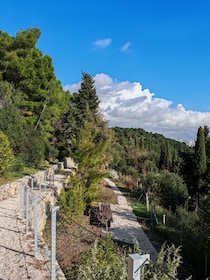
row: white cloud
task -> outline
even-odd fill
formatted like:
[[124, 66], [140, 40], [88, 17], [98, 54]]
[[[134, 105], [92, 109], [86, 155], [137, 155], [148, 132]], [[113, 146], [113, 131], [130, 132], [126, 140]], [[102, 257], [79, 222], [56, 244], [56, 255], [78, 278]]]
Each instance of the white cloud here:
[[73, 93], [77, 92], [81, 85], [81, 82], [80, 82], [78, 83], [77, 83], [69, 85], [64, 86], [64, 88], [62, 88], [66, 91], [69, 90], [72, 95]]
[[129, 41], [123, 45], [120, 50], [123, 52], [128, 52], [129, 50], [130, 45], [131, 47], [131, 42]]
[[103, 39], [97, 40], [92, 43], [95, 47], [94, 49], [99, 49], [100, 47], [100, 49], [108, 47], [111, 43], [112, 40], [109, 38], [105, 39]]
[[[164, 136], [182, 141], [192, 141], [196, 139], [198, 127], [206, 125], [210, 127], [210, 112], [199, 112], [190, 110], [186, 110], [182, 104], [178, 104], [176, 108], [171, 108], [172, 101], [156, 97], [154, 93], [151, 93], [149, 89], [143, 89], [141, 84], [138, 82], [120, 81], [114, 80], [109, 76], [105, 74], [97, 74], [94, 78], [98, 96], [100, 100], [100, 109], [105, 119], [109, 121], [110, 126], [142, 128], [150, 132], [163, 134]], [[66, 86], [65, 89], [69, 89], [71, 93], [76, 91], [80, 87], [80, 83]]]

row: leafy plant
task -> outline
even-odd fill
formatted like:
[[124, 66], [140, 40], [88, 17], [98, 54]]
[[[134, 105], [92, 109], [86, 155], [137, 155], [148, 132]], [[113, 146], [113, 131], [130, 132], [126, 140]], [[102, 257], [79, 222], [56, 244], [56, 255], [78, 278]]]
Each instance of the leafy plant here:
[[89, 253], [85, 253], [83, 254], [81, 262], [79, 266], [78, 275], [78, 280], [92, 280], [90, 279], [99, 280], [125, 280], [127, 277], [127, 271], [126, 260], [125, 256], [113, 242], [109, 236], [107, 239], [101, 240], [96, 239], [94, 245]]
[[12, 162], [14, 159], [14, 157], [12, 149], [10, 148], [10, 144], [8, 139], [6, 135], [1, 131], [0, 132], [0, 175], [4, 172], [11, 166]]

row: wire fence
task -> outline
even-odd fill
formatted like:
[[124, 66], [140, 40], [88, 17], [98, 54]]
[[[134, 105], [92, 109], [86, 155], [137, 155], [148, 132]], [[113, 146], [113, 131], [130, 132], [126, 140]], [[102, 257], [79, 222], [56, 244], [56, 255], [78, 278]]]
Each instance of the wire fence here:
[[[31, 176], [27, 183], [21, 182], [20, 185], [20, 210], [21, 218], [25, 221], [26, 231], [26, 235], [33, 237], [34, 241], [33, 252], [35, 257], [39, 259], [40, 254], [45, 261], [45, 266], [49, 271], [49, 275], [51, 276], [51, 280], [60, 279], [60, 280], [65, 279], [64, 275], [59, 267], [58, 263], [56, 261], [56, 217], [57, 211], [60, 207], [54, 206], [56, 199], [59, 193], [59, 189], [62, 189], [65, 182], [65, 177], [63, 176], [57, 177], [55, 182], [55, 173], [53, 169], [48, 169], [43, 172], [41, 172], [36, 176]], [[47, 245], [43, 237], [44, 231], [47, 242]]]
[[[40, 254], [45, 261], [46, 270], [47, 269], [52, 280], [63, 280], [65, 279], [70, 280], [77, 279], [76, 277], [75, 264], [79, 263], [80, 255], [81, 252], [87, 252], [96, 238], [102, 238], [102, 228], [95, 225], [91, 225], [90, 221], [90, 217], [86, 216], [83, 220], [79, 222], [65, 215], [63, 211], [58, 206], [54, 206], [57, 200], [60, 191], [64, 188], [66, 183], [64, 175], [56, 174], [54, 170], [49, 169], [43, 172], [39, 175], [35, 177], [31, 176], [28, 184], [20, 183], [20, 208], [21, 218], [25, 220], [26, 234], [33, 236], [34, 242], [33, 253], [34, 251], [34, 256], [38, 258]], [[148, 260], [150, 264], [154, 266], [156, 270], [160, 270], [171, 279], [177, 280], [161, 268], [152, 263]], [[105, 220], [108, 221], [110, 218], [110, 214], [107, 210], [108, 215]], [[59, 265], [56, 260], [56, 258], [59, 262]]]
[[[75, 273], [73, 268], [78, 260], [81, 252], [89, 250], [89, 245], [93, 243], [96, 238], [101, 238], [101, 228], [90, 225], [88, 216], [83, 220], [83, 224], [78, 223], [78, 222], [70, 217], [66, 217], [63, 212], [58, 206], [54, 206], [61, 191], [65, 186], [66, 183], [65, 176], [60, 174], [56, 174], [54, 170], [48, 169], [35, 176], [31, 176], [28, 182], [20, 182], [20, 213], [21, 217], [25, 222], [25, 230], [27, 235], [32, 237], [34, 241], [32, 250], [35, 257], [39, 259], [40, 254], [45, 261], [45, 267], [49, 272], [51, 280], [75, 279]], [[58, 265], [56, 259], [60, 260]]]

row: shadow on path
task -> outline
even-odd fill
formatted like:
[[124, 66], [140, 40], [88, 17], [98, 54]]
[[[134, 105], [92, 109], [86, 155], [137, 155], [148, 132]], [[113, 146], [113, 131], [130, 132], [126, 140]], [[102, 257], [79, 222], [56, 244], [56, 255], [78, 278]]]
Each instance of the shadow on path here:
[[31, 256], [29, 257], [34, 257], [34, 255], [26, 253], [23, 251], [24, 252], [16, 250], [2, 245], [0, 245], [0, 247], [1, 247], [14, 252], [17, 253], [24, 255]]
[[20, 231], [7, 228], [0, 226], [0, 230], [1, 229], [14, 232], [17, 233], [22, 233]]

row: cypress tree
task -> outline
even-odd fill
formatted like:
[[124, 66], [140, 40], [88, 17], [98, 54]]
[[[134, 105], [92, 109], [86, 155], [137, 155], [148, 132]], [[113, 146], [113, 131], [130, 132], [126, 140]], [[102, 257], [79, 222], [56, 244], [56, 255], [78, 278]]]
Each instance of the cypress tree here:
[[207, 168], [206, 152], [205, 145], [205, 138], [204, 131], [202, 127], [199, 127], [197, 134], [197, 139], [195, 145], [195, 187], [197, 198], [197, 202], [196, 209], [198, 209], [200, 199], [200, 195], [205, 184], [204, 177], [205, 172], [206, 174]]
[[162, 145], [161, 148], [160, 160], [159, 163], [160, 169], [165, 169], [170, 170], [170, 169], [172, 165], [172, 158], [169, 142], [166, 140], [165, 140]]
[[205, 174], [205, 173], [207, 169], [206, 156], [205, 139], [204, 131], [202, 127], [199, 127], [197, 135], [197, 139], [195, 145], [195, 172], [198, 178]]

